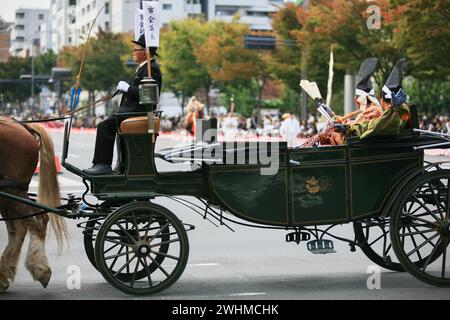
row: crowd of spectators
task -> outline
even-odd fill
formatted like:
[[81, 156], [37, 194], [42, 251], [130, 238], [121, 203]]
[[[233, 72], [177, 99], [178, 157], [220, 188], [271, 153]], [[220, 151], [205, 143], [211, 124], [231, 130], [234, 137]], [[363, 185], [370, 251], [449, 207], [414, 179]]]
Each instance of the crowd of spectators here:
[[441, 116], [431, 117], [423, 116], [419, 123], [420, 129], [425, 130], [442, 133], [450, 133], [450, 117], [448, 116]]
[[[235, 120], [236, 126], [236, 134], [243, 136], [251, 134], [258, 136], [279, 136], [280, 132], [280, 128], [283, 120], [281, 113], [264, 113], [261, 118], [258, 125], [257, 113], [253, 113], [251, 117], [248, 118], [238, 114], [231, 115]], [[423, 115], [419, 123], [420, 129], [434, 131], [432, 132], [450, 133], [450, 116], [441, 116], [430, 117]], [[19, 120], [42, 120], [59, 117], [61, 115], [44, 113], [32, 111], [30, 107], [26, 106], [22, 106], [20, 110], [11, 108], [9, 112], [2, 112]], [[185, 116], [178, 116], [170, 117], [162, 115], [161, 124], [161, 131], [166, 133], [171, 132], [181, 132], [186, 131], [186, 122]], [[317, 121], [316, 115], [309, 113], [306, 120], [299, 120], [300, 130], [299, 138], [307, 138], [313, 136], [321, 129], [320, 125]], [[103, 121], [105, 116], [84, 115], [76, 117], [73, 123], [75, 128], [95, 128], [99, 122]], [[219, 129], [222, 129], [224, 121], [229, 115], [218, 115], [212, 114], [211, 117], [217, 117]], [[63, 122], [61, 121], [46, 123], [50, 127], [63, 127]]]
[[[228, 115], [211, 115], [211, 117], [217, 117], [219, 130], [224, 131], [225, 123], [229, 123], [226, 119], [231, 117], [236, 127], [236, 134], [239, 136], [253, 135], [260, 136], [268, 136], [275, 137], [280, 135], [280, 128], [283, 120], [280, 114], [269, 114], [267, 113], [263, 115], [258, 127], [258, 122], [256, 114], [255, 114], [248, 118], [238, 114]], [[184, 117], [169, 117], [163, 116], [161, 120], [161, 132], [178, 132], [186, 130]], [[309, 114], [308, 119], [300, 121], [300, 137], [305, 138], [315, 135], [317, 132], [317, 121], [314, 115]]]

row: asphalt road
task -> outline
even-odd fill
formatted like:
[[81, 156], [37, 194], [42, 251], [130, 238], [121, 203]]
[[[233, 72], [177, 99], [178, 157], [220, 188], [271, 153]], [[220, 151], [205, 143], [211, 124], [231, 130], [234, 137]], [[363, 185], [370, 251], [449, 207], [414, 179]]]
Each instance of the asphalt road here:
[[[379, 289], [367, 289], [374, 274], [370, 270], [374, 265], [359, 249], [351, 253], [348, 244], [335, 241], [336, 253], [324, 255], [315, 255], [307, 251], [305, 244], [284, 243], [286, 232], [277, 230], [262, 230], [232, 225], [234, 233], [223, 227], [219, 228], [207, 222], [197, 215], [168, 200], [161, 199], [156, 201], [174, 212], [185, 222], [195, 225], [197, 229], [189, 232], [190, 252], [188, 264], [182, 276], [173, 286], [161, 293], [150, 297], [137, 297], [124, 294], [111, 287], [90, 264], [84, 251], [81, 230], [76, 227], [77, 221], [67, 221], [71, 233], [70, 245], [62, 256], [58, 256], [54, 237], [50, 234], [47, 244], [47, 251], [53, 271], [53, 276], [47, 289], [43, 289], [39, 284], [33, 281], [24, 267], [24, 253], [21, 259], [15, 282], [7, 292], [0, 295], [0, 299], [143, 299], [161, 299], [170, 300], [199, 299], [212, 300], [243, 299], [247, 300], [312, 299], [326, 300], [331, 299], [450, 299], [450, 288], [444, 289], [430, 286], [419, 281], [409, 274], [393, 272], [380, 268]], [[94, 134], [73, 134], [69, 154], [69, 162], [81, 168], [89, 167], [93, 152]], [[62, 194], [71, 193], [80, 194], [84, 189], [78, 178], [66, 172], [59, 176]], [[81, 287], [69, 289], [67, 283], [75, 268], [80, 271]], [[353, 238], [353, 229], [351, 225], [344, 225], [336, 229], [335, 233], [341, 237]], [[0, 243], [3, 248], [7, 238], [4, 225], [0, 223]], [[53, 134], [57, 152], [61, 150], [62, 135], [58, 133]], [[171, 141], [161, 139], [158, 143], [158, 148], [166, 147], [175, 143]], [[184, 168], [169, 168], [165, 163], [158, 162], [159, 170], [178, 169]], [[437, 158], [427, 160], [443, 160]]]

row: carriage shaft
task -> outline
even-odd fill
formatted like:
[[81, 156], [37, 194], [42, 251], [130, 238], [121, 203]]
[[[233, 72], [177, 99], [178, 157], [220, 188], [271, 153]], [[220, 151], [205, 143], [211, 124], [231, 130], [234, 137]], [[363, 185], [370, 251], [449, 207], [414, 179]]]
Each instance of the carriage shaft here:
[[53, 208], [44, 205], [34, 201], [21, 197], [11, 194], [6, 192], [0, 191], [0, 197], [8, 198], [8, 199], [12, 200], [37, 208], [56, 214], [65, 217], [67, 216], [67, 211], [63, 209]]

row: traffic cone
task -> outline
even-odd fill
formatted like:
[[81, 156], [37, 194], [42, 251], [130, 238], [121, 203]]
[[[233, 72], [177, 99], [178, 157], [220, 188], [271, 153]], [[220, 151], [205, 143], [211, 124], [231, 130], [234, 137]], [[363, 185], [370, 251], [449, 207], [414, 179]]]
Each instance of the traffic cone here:
[[[55, 157], [55, 162], [56, 170], [57, 174], [60, 174], [62, 172], [62, 168], [59, 157], [56, 154]], [[39, 174], [40, 170], [40, 164], [39, 162], [36, 168], [34, 173], [35, 175]]]

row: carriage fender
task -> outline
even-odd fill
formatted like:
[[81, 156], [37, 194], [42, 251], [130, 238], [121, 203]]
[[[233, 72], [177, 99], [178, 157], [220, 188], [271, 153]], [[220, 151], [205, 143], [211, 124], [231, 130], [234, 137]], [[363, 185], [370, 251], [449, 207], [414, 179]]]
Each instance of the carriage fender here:
[[409, 174], [407, 175], [401, 180], [400, 181], [384, 207], [383, 208], [381, 215], [381, 217], [384, 217], [389, 216], [390, 211], [398, 198], [402, 190], [413, 180], [417, 177], [427, 172], [427, 168], [428, 169], [438, 164], [433, 164], [414, 170]]

